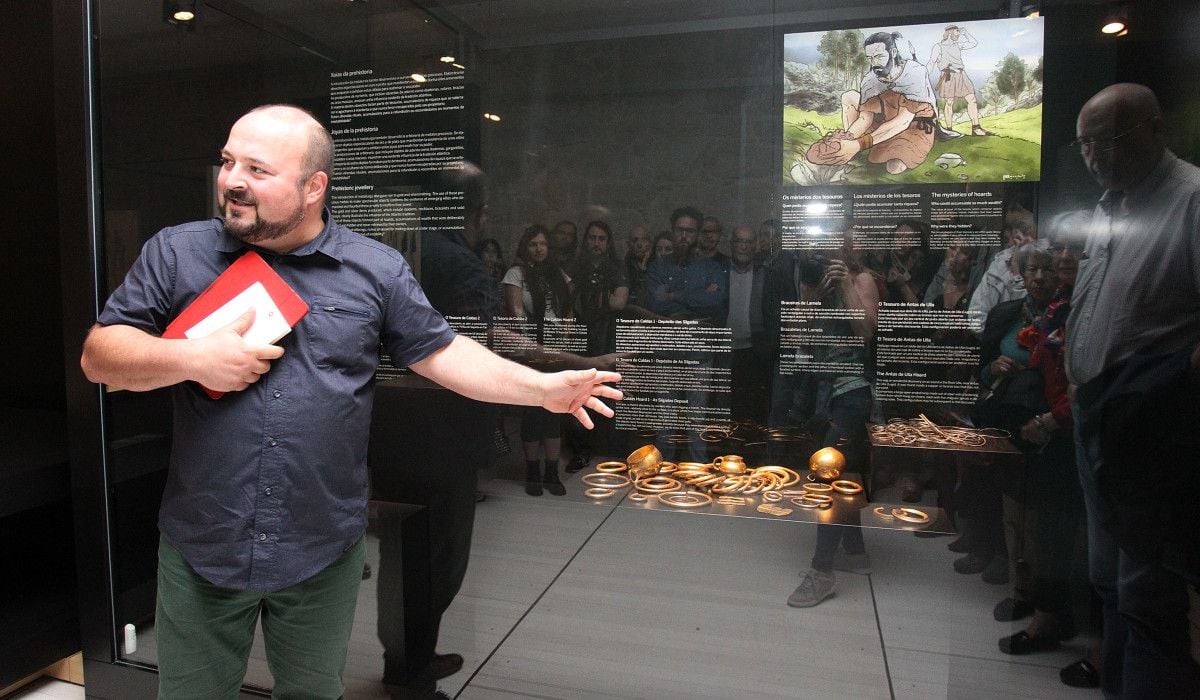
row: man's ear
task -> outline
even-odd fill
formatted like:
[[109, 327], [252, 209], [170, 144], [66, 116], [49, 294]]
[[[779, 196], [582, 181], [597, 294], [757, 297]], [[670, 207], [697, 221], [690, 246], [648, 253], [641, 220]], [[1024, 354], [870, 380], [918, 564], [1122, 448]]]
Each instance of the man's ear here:
[[307, 180], [304, 190], [304, 198], [306, 204], [320, 203], [324, 201], [329, 178], [328, 174], [323, 171], [317, 171]]

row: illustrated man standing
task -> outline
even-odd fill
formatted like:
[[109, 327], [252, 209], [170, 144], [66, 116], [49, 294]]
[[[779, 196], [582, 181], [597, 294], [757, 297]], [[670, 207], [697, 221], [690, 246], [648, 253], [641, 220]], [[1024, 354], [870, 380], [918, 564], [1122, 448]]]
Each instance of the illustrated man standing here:
[[936, 65], [939, 71], [939, 77], [934, 89], [939, 99], [943, 101], [942, 112], [946, 129], [953, 129], [955, 100], [961, 97], [966, 103], [968, 117], [972, 123], [972, 136], [989, 136], [994, 134], [981, 126], [975, 88], [966, 72], [961, 52], [978, 46], [977, 40], [963, 27], [948, 25], [944, 31], [942, 41], [933, 45], [928, 65]]
[[[1102, 681], [1105, 697], [1150, 698], [1200, 698], [1200, 671], [1190, 654], [1187, 583], [1179, 574], [1126, 547], [1132, 544], [1152, 551], [1156, 543], [1143, 540], [1159, 536], [1143, 530], [1137, 539], [1119, 542], [1111, 527], [1120, 520], [1123, 495], [1114, 500], [1103, 493], [1106, 474], [1119, 481], [1134, 470], [1141, 473], [1156, 457], [1132, 464], [1112, 463], [1104, 430], [1091, 429], [1105, 396], [1116, 382], [1113, 372], [1141, 360], [1160, 367], [1171, 362], [1166, 357], [1190, 356], [1194, 376], [1200, 341], [1200, 170], [1166, 150], [1161, 110], [1153, 92], [1144, 86], [1126, 83], [1106, 87], [1086, 102], [1077, 119], [1078, 144], [1090, 174], [1105, 190], [1093, 216], [1073, 295], [1066, 334], [1066, 373], [1073, 387], [1078, 467], [1087, 513], [1090, 577], [1104, 608]], [[1194, 542], [1194, 500], [1177, 491], [1166, 498], [1182, 498], [1183, 534]], [[1195, 471], [1194, 454], [1163, 459], [1166, 465], [1149, 465], [1154, 469]], [[1169, 436], [1141, 440], [1141, 455], [1155, 449]], [[1154, 501], [1153, 509], [1180, 512], [1176, 504]], [[1154, 400], [1164, 402], [1169, 391], [1161, 389]], [[1135, 439], [1121, 434], [1116, 442]], [[1197, 401], [1194, 391], [1184, 401]]]
[[[161, 507], [156, 619], [160, 698], [236, 698], [260, 613], [277, 698], [338, 698], [364, 559], [367, 500], [366, 458], [375, 369], [381, 344], [395, 362], [476, 400], [542, 406], [592, 424], [584, 407], [611, 416], [598, 397], [621, 396], [601, 383], [620, 380], [614, 372], [578, 371], [544, 374], [501, 359], [466, 337], [456, 335], [427, 301], [400, 253], [338, 225], [323, 206], [332, 169], [333, 143], [327, 131], [308, 113], [293, 106], [271, 105], [252, 110], [234, 123], [222, 153], [218, 189], [222, 217], [166, 228], [148, 241], [124, 282], [109, 299], [85, 342], [81, 364], [88, 379], [139, 392], [171, 386], [174, 409], [173, 450]], [[249, 344], [241, 335], [253, 322], [253, 311], [203, 339], [161, 339], [166, 326], [246, 250], [256, 250], [312, 309], [278, 345]], [[208, 398], [198, 385], [227, 393], [219, 401]]]
[[864, 40], [864, 49], [871, 69], [863, 78], [860, 91], [848, 91], [842, 94], [842, 117], [843, 129], [833, 132], [811, 146], [805, 158], [816, 164], [844, 164], [861, 152], [867, 152], [868, 162], [885, 164], [888, 173], [895, 175], [915, 167], [924, 161], [935, 141], [936, 113], [934, 95], [923, 66], [914, 61], [906, 61], [899, 54], [896, 43], [900, 33], [876, 32]]

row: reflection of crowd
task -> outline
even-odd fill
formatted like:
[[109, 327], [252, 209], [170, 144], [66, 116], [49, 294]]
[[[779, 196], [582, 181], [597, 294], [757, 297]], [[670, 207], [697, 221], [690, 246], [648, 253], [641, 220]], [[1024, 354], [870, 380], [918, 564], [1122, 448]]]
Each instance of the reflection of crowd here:
[[[1080, 631], [1102, 636], [1103, 645], [1061, 671], [1067, 685], [1103, 686], [1114, 697], [1196, 697], [1198, 671], [1188, 652], [1186, 580], [1195, 583], [1200, 539], [1167, 485], [1197, 499], [1196, 470], [1177, 467], [1200, 450], [1190, 418], [1200, 418], [1194, 397], [1199, 338], [1200, 278], [1196, 274], [1200, 174], [1163, 148], [1157, 103], [1144, 87], [1118, 85], [1092, 99], [1079, 118], [1080, 147], [1091, 172], [1108, 190], [1094, 216], [1075, 211], [1051, 218], [1040, 233], [1033, 202], [1007, 201], [999, 246], [983, 248], [970, 238], [942, 250], [930, 247], [928, 227], [921, 221], [898, 221], [887, 245], [867, 244], [851, 222], [838, 250], [781, 250], [773, 221], [732, 227], [726, 254], [723, 222], [688, 206], [673, 211], [669, 230], [652, 237], [646, 225], [631, 229], [623, 264], [616, 262], [611, 229], [588, 224], [604, 242], [587, 265], [576, 260], [575, 225], [558, 225], [560, 257], [576, 282], [592, 274], [590, 325], [604, 319], [597, 336], [611, 338], [611, 324], [619, 316], [686, 320], [729, 328], [731, 333], [732, 419], [808, 436], [807, 450], [836, 445], [846, 454], [846, 472], [860, 475], [869, 491], [894, 486], [900, 501], [922, 502], [931, 488], [958, 538], [949, 543], [956, 572], [1009, 588], [992, 610], [997, 622], [1028, 620], [1024, 629], [998, 640], [1004, 654], [1023, 655], [1053, 649]], [[979, 347], [980, 366], [933, 369], [930, 379], [978, 380], [979, 400], [951, 405], [919, 401], [881, 403], [875, 397], [875, 314], [885, 301], [961, 314], [963, 328], [928, 329], [931, 345]], [[1001, 429], [1010, 433], [1014, 454], [948, 451], [939, 459], [916, 449], [873, 465], [865, 425], [891, 417], [914, 418], [919, 412], [944, 425]], [[817, 605], [834, 593], [836, 571], [866, 573], [872, 568], [858, 524], [853, 518], [819, 526], [811, 566], [787, 602], [797, 608]], [[848, 312], [805, 323], [805, 330], [846, 339], [843, 343], [812, 343], [781, 316], [788, 303]], [[1159, 475], [1154, 506], [1123, 498], [1120, 483], [1135, 469]], [[692, 437], [661, 442], [664, 455], [708, 461], [716, 453]], [[799, 450], [769, 444], [746, 454], [764, 463], [801, 464]], [[1137, 447], [1158, 457], [1150, 467], [1111, 433], [1114, 424], [1136, 438]], [[678, 391], [688, 405], [704, 407], [722, 401], [712, 391]], [[1090, 588], [1072, 575], [1084, 566], [1078, 541], [1086, 531]], [[708, 370], [715, 358], [688, 355], [692, 365]], [[593, 354], [615, 350], [611, 342], [588, 349]], [[618, 281], [628, 286], [617, 304]]]

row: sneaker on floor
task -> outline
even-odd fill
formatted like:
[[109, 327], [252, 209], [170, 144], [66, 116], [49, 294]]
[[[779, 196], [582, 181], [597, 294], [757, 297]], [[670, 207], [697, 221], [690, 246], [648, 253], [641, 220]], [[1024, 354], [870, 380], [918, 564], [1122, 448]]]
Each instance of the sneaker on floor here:
[[1020, 620], [1030, 616], [1034, 613], [1034, 607], [1031, 602], [1010, 597], [1009, 596], [997, 603], [993, 611], [994, 620], [1003, 622]]
[[975, 574], [984, 571], [990, 564], [992, 557], [975, 553], [970, 553], [965, 556], [957, 559], [953, 562], [953, 567], [955, 571], [961, 574]]
[[831, 573], [825, 573], [811, 569], [803, 575], [801, 583], [786, 600], [789, 607], [805, 608], [813, 607], [832, 595], [834, 591], [835, 576]]
[[833, 562], [833, 566], [834, 570], [862, 575], [868, 575], [872, 573], [870, 556], [864, 552], [860, 553], [848, 553], [839, 551], [834, 555]]
[[1007, 557], [998, 555], [993, 557], [982, 572], [981, 577], [984, 582], [997, 585], [1005, 584], [1009, 583], [1009, 563]]

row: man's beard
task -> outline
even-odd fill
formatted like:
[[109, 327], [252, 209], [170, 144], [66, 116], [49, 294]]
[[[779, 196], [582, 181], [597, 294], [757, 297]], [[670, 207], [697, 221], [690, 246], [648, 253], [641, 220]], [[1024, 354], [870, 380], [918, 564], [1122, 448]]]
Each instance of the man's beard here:
[[[226, 189], [221, 200], [225, 215], [225, 227], [228, 232], [249, 245], [280, 238], [290, 233], [298, 227], [305, 217], [303, 206], [299, 205], [285, 219], [277, 221], [267, 221], [258, 215], [257, 200], [251, 193]], [[245, 214], [235, 217], [229, 205], [230, 201], [255, 207], [253, 214]], [[253, 220], [247, 220], [252, 216]]]
[[879, 79], [886, 80], [891, 73], [895, 66], [895, 57], [890, 55], [888, 60], [883, 66], [872, 67], [872, 70]]

